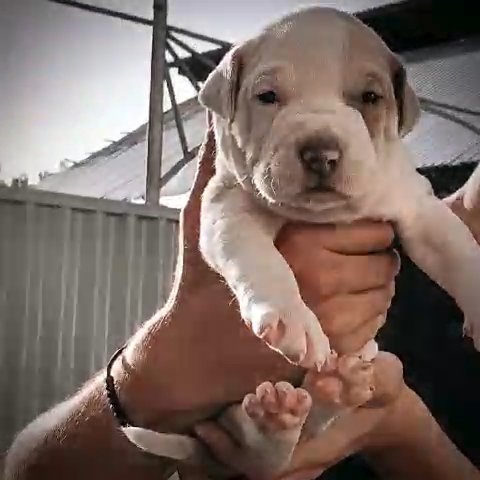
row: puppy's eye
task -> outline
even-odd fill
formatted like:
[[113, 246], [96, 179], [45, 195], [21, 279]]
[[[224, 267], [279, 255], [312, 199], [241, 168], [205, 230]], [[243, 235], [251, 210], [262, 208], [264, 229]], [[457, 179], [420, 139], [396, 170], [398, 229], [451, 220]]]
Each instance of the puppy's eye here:
[[366, 91], [362, 93], [362, 103], [366, 104], [373, 105], [377, 104], [383, 97], [375, 92], [373, 91]]
[[274, 104], [278, 102], [278, 98], [276, 93], [272, 90], [269, 90], [256, 95], [257, 100], [261, 103], [264, 104]]

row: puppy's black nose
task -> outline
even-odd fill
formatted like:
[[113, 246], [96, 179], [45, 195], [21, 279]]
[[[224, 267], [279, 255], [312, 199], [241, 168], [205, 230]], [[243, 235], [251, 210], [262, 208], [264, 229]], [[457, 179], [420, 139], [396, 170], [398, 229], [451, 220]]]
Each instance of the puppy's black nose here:
[[298, 155], [301, 162], [306, 171], [318, 175], [319, 178], [323, 178], [327, 177], [334, 172], [341, 158], [341, 151], [337, 141], [333, 139], [317, 139], [313, 140], [310, 140], [301, 145], [298, 150]]

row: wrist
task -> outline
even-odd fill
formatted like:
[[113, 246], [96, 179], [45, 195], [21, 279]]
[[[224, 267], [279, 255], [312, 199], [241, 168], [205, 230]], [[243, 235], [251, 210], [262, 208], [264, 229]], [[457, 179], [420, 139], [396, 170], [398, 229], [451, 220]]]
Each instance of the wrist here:
[[[183, 406], [177, 402], [178, 396], [182, 394], [186, 376], [183, 363], [173, 358], [172, 350], [176, 351], [178, 356], [178, 351], [170, 346], [180, 343], [172, 335], [172, 329], [165, 324], [166, 316], [170, 317], [169, 312], [160, 311], [144, 324], [134, 336], [130, 338], [124, 350], [115, 360], [112, 365], [111, 372], [118, 401], [121, 408], [132, 425], [155, 430], [164, 428], [171, 429], [177, 428], [177, 416], [171, 415]], [[107, 373], [103, 372], [104, 385]]]

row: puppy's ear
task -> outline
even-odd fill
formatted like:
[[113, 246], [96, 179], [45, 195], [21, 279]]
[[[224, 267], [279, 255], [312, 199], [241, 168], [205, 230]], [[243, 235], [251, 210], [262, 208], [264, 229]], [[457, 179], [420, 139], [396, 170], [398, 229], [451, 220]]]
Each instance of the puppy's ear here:
[[405, 67], [399, 62], [398, 62], [393, 74], [393, 88], [397, 106], [398, 118], [398, 130], [400, 137], [403, 137], [411, 131], [417, 122], [420, 116], [420, 106], [418, 98], [414, 91], [408, 82]]
[[198, 95], [199, 101], [203, 106], [229, 121], [233, 120], [240, 83], [241, 63], [240, 47], [237, 46], [231, 49], [223, 58], [217, 67], [210, 73]]

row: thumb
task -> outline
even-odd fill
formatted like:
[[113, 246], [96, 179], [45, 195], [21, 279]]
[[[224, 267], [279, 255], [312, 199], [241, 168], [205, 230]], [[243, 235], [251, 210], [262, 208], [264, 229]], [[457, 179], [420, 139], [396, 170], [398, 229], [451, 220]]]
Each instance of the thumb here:
[[193, 185], [190, 191], [188, 199], [181, 213], [180, 218], [181, 230], [184, 242], [197, 247], [198, 242], [200, 219], [201, 200], [202, 194], [211, 177], [214, 175], [215, 151], [215, 139], [212, 121], [212, 115], [208, 111], [207, 118], [207, 131], [202, 145], [197, 155], [197, 169]]
[[473, 210], [477, 209], [480, 210], [480, 163], [479, 163], [467, 182], [464, 187], [464, 205], [467, 210]]
[[403, 366], [400, 360], [393, 354], [386, 352], [379, 352], [377, 356], [373, 361], [374, 369], [374, 382], [375, 390], [373, 398], [364, 407], [382, 407], [392, 402], [399, 396], [404, 384], [403, 375]]
[[468, 211], [480, 210], [480, 163], [479, 163], [465, 184], [453, 194], [444, 199], [447, 204], [462, 218], [462, 209], [464, 216]]
[[446, 198], [445, 201], [456, 215], [465, 223], [472, 233], [478, 244], [480, 244], [480, 163], [474, 171], [468, 180], [459, 190], [449, 197]]
[[207, 128], [205, 137], [197, 155], [198, 163], [195, 178], [192, 186], [187, 204], [187, 209], [189, 204], [198, 203], [202, 193], [208, 182], [214, 174], [215, 170], [214, 166], [215, 160], [215, 138], [214, 134], [212, 116], [210, 110], [207, 113]]

